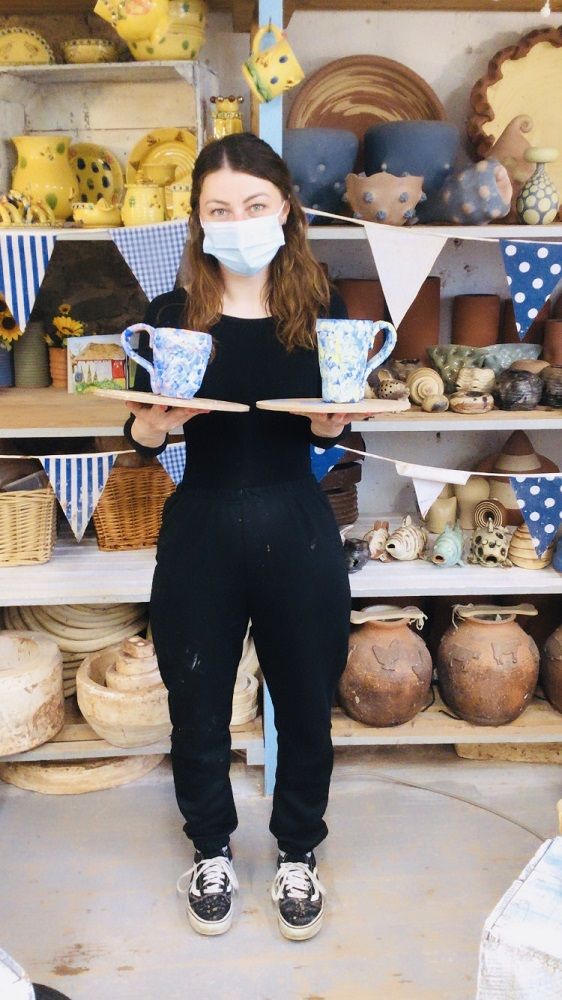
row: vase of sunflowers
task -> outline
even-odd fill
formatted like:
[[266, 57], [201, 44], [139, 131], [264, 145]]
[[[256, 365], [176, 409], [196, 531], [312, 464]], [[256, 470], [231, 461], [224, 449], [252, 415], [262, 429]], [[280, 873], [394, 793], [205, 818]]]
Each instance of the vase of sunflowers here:
[[14, 372], [12, 348], [14, 343], [21, 337], [22, 331], [16, 322], [5, 301], [4, 297], [0, 293], [0, 387], [10, 387], [14, 385]]
[[53, 317], [50, 331], [45, 334], [45, 340], [49, 349], [49, 362], [52, 384], [53, 388], [67, 388], [67, 349], [66, 342], [69, 337], [82, 336], [85, 332], [85, 324], [72, 318], [70, 314], [72, 307], [67, 303], [63, 303], [59, 306], [58, 314]]

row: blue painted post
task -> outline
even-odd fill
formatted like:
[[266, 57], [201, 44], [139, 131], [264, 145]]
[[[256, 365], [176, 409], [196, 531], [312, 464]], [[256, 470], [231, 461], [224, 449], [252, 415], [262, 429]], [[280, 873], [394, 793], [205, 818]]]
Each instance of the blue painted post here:
[[[264, 776], [264, 787], [265, 795], [271, 795], [274, 789], [277, 760], [277, 734], [274, 721], [273, 707], [267, 687], [264, 683], [264, 755], [265, 759]], [[259, 105], [259, 135], [280, 154], [282, 153], [283, 104], [282, 97], [277, 97], [271, 102]], [[283, 27], [283, 0], [259, 0], [258, 9], [258, 19], [260, 27], [266, 25], [270, 22], [278, 26]]]

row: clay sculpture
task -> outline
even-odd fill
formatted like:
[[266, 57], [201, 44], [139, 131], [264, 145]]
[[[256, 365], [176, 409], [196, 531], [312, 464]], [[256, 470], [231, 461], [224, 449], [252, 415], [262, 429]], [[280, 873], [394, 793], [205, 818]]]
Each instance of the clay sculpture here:
[[402, 525], [391, 534], [385, 546], [387, 553], [397, 560], [403, 561], [416, 559], [422, 555], [425, 549], [427, 542], [427, 533], [424, 528], [418, 527], [412, 524], [412, 519], [410, 515], [407, 515], [403, 518]]

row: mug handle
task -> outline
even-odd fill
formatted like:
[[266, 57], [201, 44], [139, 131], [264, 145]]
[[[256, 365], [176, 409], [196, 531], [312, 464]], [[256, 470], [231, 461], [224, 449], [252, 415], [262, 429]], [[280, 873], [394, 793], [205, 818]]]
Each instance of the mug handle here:
[[279, 28], [276, 25], [272, 24], [263, 27], [258, 30], [254, 38], [251, 51], [252, 58], [255, 58], [260, 55], [260, 49], [261, 43], [266, 35], [270, 33], [274, 34], [277, 42], [282, 39], [283, 35]]
[[383, 329], [384, 333], [384, 343], [380, 350], [367, 362], [366, 371], [367, 376], [378, 366], [389, 357], [397, 342], [397, 331], [393, 325], [384, 321], [378, 321], [374, 323], [373, 338], [373, 343], [376, 333]]
[[138, 354], [133, 348], [130, 342], [134, 333], [141, 331], [148, 331], [150, 339], [155, 327], [145, 323], [137, 323], [127, 328], [121, 335], [121, 343], [127, 355], [148, 372], [152, 378], [154, 373], [154, 369], [152, 364]]

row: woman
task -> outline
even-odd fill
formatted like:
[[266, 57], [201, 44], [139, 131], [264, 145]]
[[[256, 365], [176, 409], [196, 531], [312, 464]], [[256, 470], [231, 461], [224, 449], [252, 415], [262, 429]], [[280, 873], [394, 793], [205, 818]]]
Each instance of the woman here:
[[[331, 305], [328, 281], [307, 247], [304, 215], [294, 196], [285, 162], [263, 141], [246, 132], [207, 145], [197, 158], [192, 179], [189, 288], [160, 296], [150, 304], [145, 320], [152, 325], [210, 331], [215, 348], [199, 395], [251, 404], [248, 414], [190, 411], [135, 405], [124, 432], [139, 453], [150, 456], [164, 450], [167, 432], [184, 422], [187, 456], [184, 480], [165, 506], [151, 597], [150, 620], [161, 673], [168, 691], [172, 726], [172, 764], [177, 801], [195, 849], [194, 866], [178, 881], [179, 890], [187, 882], [187, 914], [193, 929], [204, 934], [221, 934], [231, 926], [233, 889], [238, 888], [228, 839], [238, 824], [229, 777], [231, 709], [236, 672], [249, 619], [259, 661], [273, 701], [278, 738], [278, 760], [270, 830], [278, 841], [279, 853], [272, 891], [283, 936], [303, 940], [317, 933], [323, 920], [324, 896], [313, 851], [328, 833], [324, 819], [333, 759], [330, 731], [332, 695], [347, 660], [350, 594], [339, 533], [332, 511], [310, 471], [310, 444], [330, 448], [343, 433], [348, 415], [297, 415], [256, 410], [256, 399], [322, 395], [314, 327], [318, 315], [346, 316], [342, 302]], [[139, 369], [135, 388], [150, 389], [144, 371]]]

